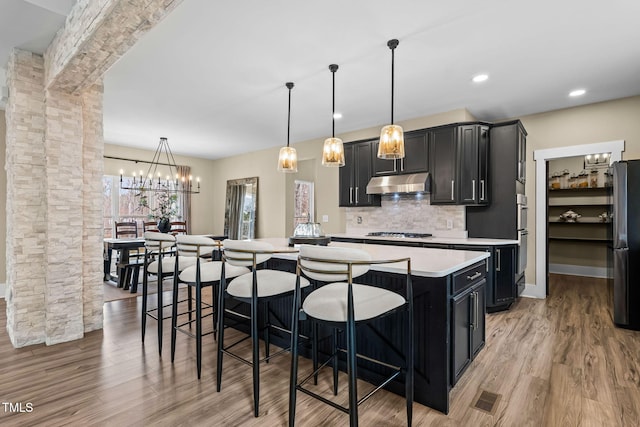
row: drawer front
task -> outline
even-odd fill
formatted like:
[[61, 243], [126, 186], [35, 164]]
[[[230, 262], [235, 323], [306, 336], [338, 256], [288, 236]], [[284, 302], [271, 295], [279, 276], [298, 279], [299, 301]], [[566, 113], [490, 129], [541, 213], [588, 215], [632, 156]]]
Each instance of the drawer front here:
[[485, 261], [482, 261], [466, 268], [454, 274], [453, 279], [453, 287], [452, 294], [455, 295], [484, 279], [486, 275], [486, 268]]

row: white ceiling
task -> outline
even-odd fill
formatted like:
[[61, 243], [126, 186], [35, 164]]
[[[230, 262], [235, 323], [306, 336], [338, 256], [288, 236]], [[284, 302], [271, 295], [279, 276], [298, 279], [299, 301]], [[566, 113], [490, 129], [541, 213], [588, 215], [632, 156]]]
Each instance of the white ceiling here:
[[[396, 52], [396, 122], [465, 107], [479, 119], [489, 121], [640, 94], [640, 2], [636, 0], [566, 0], [558, 1], [468, 0], [429, 2], [422, 0], [299, 1], [291, 0], [216, 2], [208, 0], [187, 0], [132, 48], [105, 76], [104, 115], [105, 142], [154, 149], [160, 136], [168, 136], [173, 152], [215, 159], [287, 143], [287, 81], [293, 81], [291, 125], [291, 143], [329, 136], [331, 129], [331, 62], [341, 65], [336, 75], [336, 108], [344, 117], [336, 122], [336, 133], [386, 124], [390, 118], [390, 52], [385, 43], [393, 37], [401, 40]], [[59, 24], [59, 15], [20, 0], [2, 0], [0, 29], [0, 59], [6, 64], [7, 46], [29, 48], [28, 31], [34, 41], [45, 28]], [[15, 25], [16, 20], [6, 17], [5, 4], [19, 13], [24, 25]], [[491, 77], [484, 84], [471, 83], [471, 76], [485, 72]], [[569, 98], [569, 90], [586, 88], [586, 96]], [[46, 12], [50, 20], [41, 22]]]

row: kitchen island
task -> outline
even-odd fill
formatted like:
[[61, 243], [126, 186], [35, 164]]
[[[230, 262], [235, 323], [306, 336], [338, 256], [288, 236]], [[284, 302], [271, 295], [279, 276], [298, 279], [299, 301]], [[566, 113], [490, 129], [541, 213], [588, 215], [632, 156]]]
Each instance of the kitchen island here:
[[[449, 411], [449, 392], [478, 352], [483, 348], [485, 336], [484, 320], [486, 261], [488, 254], [484, 252], [333, 242], [329, 246], [360, 248], [370, 253], [373, 259], [411, 258], [414, 305], [415, 383], [415, 401], [445, 413]], [[358, 353], [400, 365], [403, 345], [403, 334], [395, 333], [398, 323], [390, 317], [373, 321], [370, 327], [364, 326], [358, 329], [357, 343]], [[404, 277], [397, 265], [374, 265], [365, 276], [359, 278], [358, 282], [382, 285], [404, 294]], [[376, 383], [385, 376], [386, 371], [376, 365], [364, 361], [358, 365], [358, 377]], [[297, 254], [276, 254], [268, 263], [268, 267], [287, 271], [295, 272]], [[270, 302], [270, 308], [282, 322], [283, 327], [289, 321], [292, 303], [291, 297]], [[404, 385], [393, 382], [386, 388], [398, 394], [404, 394]], [[329, 353], [329, 342], [320, 342], [319, 347], [322, 361]], [[288, 343], [288, 336], [283, 334], [272, 338], [273, 342], [286, 347]], [[286, 247], [287, 239], [258, 239], [269, 242], [278, 247]], [[311, 332], [304, 321], [300, 332], [306, 336]], [[328, 331], [320, 330], [320, 336], [326, 335]]]

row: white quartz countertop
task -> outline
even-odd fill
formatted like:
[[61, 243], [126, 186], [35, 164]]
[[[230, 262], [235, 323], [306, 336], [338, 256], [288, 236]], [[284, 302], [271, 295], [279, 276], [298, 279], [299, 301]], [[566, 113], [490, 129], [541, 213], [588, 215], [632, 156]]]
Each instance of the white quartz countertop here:
[[[364, 244], [339, 242], [331, 242], [329, 246], [358, 248], [369, 252], [374, 260], [381, 260], [411, 257], [412, 275], [427, 277], [443, 277], [490, 257], [487, 252], [443, 249], [422, 248], [387, 245]], [[395, 273], [404, 273], [405, 264], [380, 264], [371, 266], [373, 270]], [[289, 241], [285, 238], [262, 238], [257, 240], [269, 242], [277, 249], [285, 251], [296, 249], [287, 246]], [[292, 252], [274, 254], [274, 257], [295, 260], [298, 253]]]
[[333, 233], [331, 237], [377, 240], [407, 242], [415, 242], [441, 244], [463, 245], [494, 246], [515, 244], [519, 244], [518, 240], [481, 238], [463, 238], [441, 237], [411, 238], [384, 237], [376, 236], [371, 236], [341, 233]]

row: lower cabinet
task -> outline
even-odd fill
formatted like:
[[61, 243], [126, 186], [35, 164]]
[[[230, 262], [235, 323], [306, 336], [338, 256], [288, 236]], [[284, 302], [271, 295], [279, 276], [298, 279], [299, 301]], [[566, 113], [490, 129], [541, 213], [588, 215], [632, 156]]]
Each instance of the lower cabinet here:
[[451, 385], [455, 385], [475, 356], [485, 344], [485, 318], [486, 288], [486, 280], [482, 279], [481, 281], [455, 296], [451, 300], [451, 309], [452, 323], [451, 328], [452, 340]]

